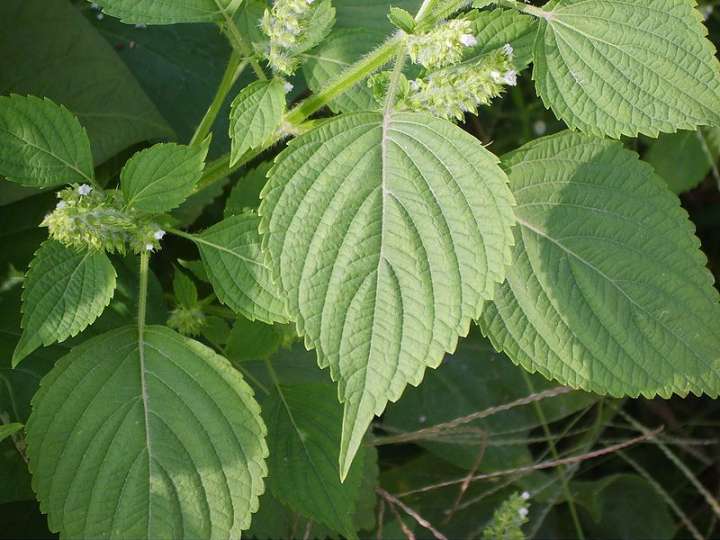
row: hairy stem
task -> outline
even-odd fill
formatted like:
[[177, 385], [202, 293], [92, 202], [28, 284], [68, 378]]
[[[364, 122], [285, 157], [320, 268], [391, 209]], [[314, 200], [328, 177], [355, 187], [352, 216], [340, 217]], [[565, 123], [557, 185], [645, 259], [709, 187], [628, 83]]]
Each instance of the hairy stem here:
[[219, 112], [223, 105], [228, 94], [242, 72], [249, 63], [249, 59], [243, 59], [241, 55], [237, 50], [233, 50], [227, 66], [215, 95], [191, 140], [189, 145], [193, 145], [203, 140], [209, 133]]
[[140, 256], [139, 283], [138, 312], [138, 337], [141, 348], [143, 344], [145, 324], [147, 303], [148, 287], [149, 259], [149, 252], [145, 251]]
[[496, 0], [495, 3], [501, 7], [507, 7], [539, 18], [543, 18], [549, 21], [552, 17], [552, 13], [544, 10], [535, 6], [525, 4], [517, 0]]

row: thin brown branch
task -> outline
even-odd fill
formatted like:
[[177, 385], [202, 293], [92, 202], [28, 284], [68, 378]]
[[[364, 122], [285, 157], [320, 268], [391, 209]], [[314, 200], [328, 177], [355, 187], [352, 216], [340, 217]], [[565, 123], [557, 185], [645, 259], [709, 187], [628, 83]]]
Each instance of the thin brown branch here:
[[[534, 471], [552, 468], [564, 465], [572, 464], [592, 459], [606, 455], [653, 438], [663, 430], [662, 426], [656, 429], [640, 436], [606, 448], [583, 454], [560, 459], [546, 461], [535, 464], [517, 468], [498, 471], [491, 473], [476, 475], [472, 477], [472, 481], [491, 479], [509, 475], [529, 473]], [[464, 477], [459, 479], [451, 480], [412, 490], [398, 494], [397, 497], [405, 497], [414, 494], [426, 492], [445, 487], [461, 484], [465, 481]]]
[[411, 517], [422, 527], [429, 531], [436, 540], [447, 540], [447, 537], [436, 529], [426, 520], [415, 511], [401, 501], [396, 497], [381, 488], [377, 488], [376, 491], [390, 506], [392, 510], [396, 505], [402, 509], [407, 514]]

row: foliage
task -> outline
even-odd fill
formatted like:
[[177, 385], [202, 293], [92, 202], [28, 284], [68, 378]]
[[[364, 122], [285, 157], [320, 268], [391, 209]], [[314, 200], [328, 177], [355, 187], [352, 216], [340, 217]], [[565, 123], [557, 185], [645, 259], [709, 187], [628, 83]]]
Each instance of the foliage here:
[[715, 55], [720, 16], [694, 0], [551, 0], [544, 4], [509, 0], [225, 0], [6, 0], [0, 7], [0, 49], [7, 64], [0, 74], [0, 354], [0, 517], [4, 536], [80, 538], [627, 538], [710, 538], [720, 516], [707, 431], [717, 425], [720, 388], [720, 302], [713, 275], [720, 261], [717, 231], [720, 141], [720, 66]]

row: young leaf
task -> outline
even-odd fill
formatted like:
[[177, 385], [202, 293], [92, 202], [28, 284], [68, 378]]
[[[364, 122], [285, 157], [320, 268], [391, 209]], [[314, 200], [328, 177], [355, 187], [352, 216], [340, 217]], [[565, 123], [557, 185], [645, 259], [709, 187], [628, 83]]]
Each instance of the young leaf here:
[[94, 174], [90, 144], [85, 131], [77, 119], [66, 109], [47, 99], [42, 99], [32, 96], [10, 95], [12, 96], [0, 96], [0, 174], [9, 180], [28, 186], [41, 188], [76, 182], [92, 183]]
[[510, 10], [497, 9], [492, 11], [484, 11], [479, 13], [472, 19], [475, 30], [475, 37], [479, 45], [470, 56], [474, 58], [500, 48], [509, 43], [513, 49], [513, 63], [517, 70], [521, 70], [528, 66], [533, 60], [533, 47], [537, 31], [538, 24], [533, 17]]
[[161, 143], [136, 153], [123, 167], [120, 177], [120, 184], [128, 206], [155, 213], [162, 213], [177, 207], [191, 194], [204, 169], [204, 161], [207, 154], [209, 143], [209, 139], [199, 145], [188, 146], [172, 143]]
[[13, 355], [13, 367], [42, 344], [46, 346], [64, 340], [79, 333], [99, 317], [112, 298], [116, 284], [116, 272], [106, 254], [101, 251], [75, 251], [54, 240], [46, 240], [36, 254], [24, 282], [22, 327], [23, 333]]
[[273, 134], [280, 124], [286, 107], [284, 82], [278, 78], [269, 80], [259, 80], [243, 88], [233, 101], [231, 107], [229, 133], [231, 140], [231, 165], [237, 162], [244, 153], [260, 146]]
[[496, 283], [502, 282], [512, 251], [513, 199], [496, 158], [466, 132], [448, 122], [420, 114], [357, 113], [338, 117], [295, 139], [277, 159], [264, 190], [260, 208], [263, 245], [270, 256], [274, 273], [289, 302], [290, 312], [307, 344], [317, 349], [320, 367], [330, 367], [332, 377], [339, 382], [339, 396], [345, 407], [340, 457], [342, 477], [346, 475], [372, 417], [382, 412], [388, 400], [397, 401], [407, 383], [418, 385], [427, 366], [437, 367], [445, 352], [454, 350], [458, 336], [467, 334], [470, 319], [479, 316], [483, 301], [491, 298]]
[[100, 0], [94, 2], [102, 8], [105, 13], [120, 18], [124, 23], [167, 24], [201, 22], [214, 22], [223, 21], [227, 17], [231, 17], [243, 1], [240, 0]]
[[269, 323], [278, 322], [288, 322], [286, 303], [272, 278], [271, 271], [266, 265], [260, 249], [260, 238], [258, 232], [259, 219], [256, 215], [248, 213], [243, 215], [233, 216], [218, 223], [193, 238], [199, 250], [209, 278], [219, 299], [234, 311], [252, 320], [258, 320]]
[[415, 21], [413, 16], [407, 11], [398, 7], [391, 6], [388, 14], [388, 18], [393, 25], [408, 33], [412, 33], [415, 28]]
[[89, 340], [62, 358], [44, 379], [33, 401], [33, 410], [27, 426], [27, 442], [34, 487], [51, 531], [60, 531], [65, 538], [240, 538], [240, 531], [249, 528], [251, 513], [257, 510], [266, 470], [265, 428], [251, 389], [226, 360], [198, 342], [181, 336], [164, 327], [147, 327], [141, 340], [135, 327], [124, 327]]
[[516, 213], [518, 224], [514, 262], [507, 279], [478, 321], [484, 333], [517, 364], [573, 387], [615, 396], [660, 396], [720, 393], [720, 303], [691, 222], [675, 197], [649, 167], [616, 142], [565, 132], [530, 143], [512, 154], [504, 162], [510, 170], [511, 185], [518, 202]]
[[175, 267], [173, 279], [173, 292], [175, 297], [176, 303], [186, 307], [195, 307], [198, 302], [198, 292], [193, 280], [182, 271]]
[[546, 15], [541, 20], [535, 47], [534, 77], [537, 91], [546, 105], [571, 127], [590, 133], [618, 138], [622, 135], [635, 136], [642, 133], [655, 137], [661, 132], [673, 132], [679, 129], [694, 129], [697, 125], [720, 124], [720, 75], [713, 45], [706, 39], [707, 32], [693, 0], [635, 0], [629, 1], [607, 0], [555, 0], [548, 5]]
[[268, 416], [268, 443], [270, 450], [269, 468], [271, 472], [269, 487], [274, 496], [295, 511], [349, 538], [357, 538], [353, 518], [358, 498], [364, 465], [364, 452], [360, 453], [353, 465], [347, 479], [341, 484], [338, 469], [338, 452], [342, 414], [333, 386], [328, 384], [305, 384], [296, 386], [280, 387], [269, 405]]
[[308, 21], [306, 30], [302, 33], [297, 43], [292, 50], [292, 54], [295, 55], [308, 51], [320, 43], [328, 34], [331, 30], [335, 22], [335, 9], [332, 5], [331, 0], [321, 0], [315, 9], [312, 10], [310, 20]]

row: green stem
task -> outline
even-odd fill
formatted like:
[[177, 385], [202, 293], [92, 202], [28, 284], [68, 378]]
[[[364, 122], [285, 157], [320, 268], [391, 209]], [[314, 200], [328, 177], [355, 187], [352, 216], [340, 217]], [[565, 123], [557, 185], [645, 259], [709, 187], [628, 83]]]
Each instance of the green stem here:
[[[401, 44], [399, 37], [393, 37], [367, 56], [352, 65], [327, 85], [324, 89], [302, 101], [287, 113], [284, 121], [294, 127], [301, 126], [309, 116], [321, 109], [336, 97], [346, 92], [370, 74], [390, 61], [397, 51]], [[202, 190], [233, 173], [254, 158], [279, 141], [282, 135], [278, 134], [263, 146], [246, 152], [236, 163], [231, 166], [229, 155], [225, 155], [207, 165], [203, 175], [197, 186], [196, 191]]]
[[212, 127], [218, 114], [224, 103], [228, 94], [242, 72], [250, 61], [245, 58], [245, 60], [237, 50], [233, 50], [227, 66], [215, 95], [211, 103], [196, 130], [190, 142], [191, 146], [205, 139]]
[[251, 45], [247, 43], [235, 24], [234, 19], [225, 10], [221, 10], [225, 21], [225, 32], [231, 45], [235, 51], [239, 52], [241, 57], [248, 58], [252, 68], [259, 80], [266, 80], [267, 76], [258, 62], [253, 57], [253, 53]]
[[[570, 512], [577, 535], [578, 540], [585, 540], [584, 534], [569, 485], [564, 466], [558, 466], [557, 472]], [[534, 401], [532, 405], [539, 420], [542, 426], [544, 434], [548, 441], [549, 448], [553, 459], [559, 460], [560, 457], [549, 427], [548, 422], [541, 404], [539, 401]], [[534, 385], [528, 374], [523, 370], [521, 370], [528, 390], [531, 394], [535, 393]]]
[[532, 5], [528, 5], [516, 0], [495, 0], [496, 4], [501, 7], [506, 7], [540, 18], [548, 20], [552, 18], [552, 13]]
[[[384, 114], [386, 116], [391, 113], [393, 107], [398, 86], [403, 73], [407, 48], [403, 42], [397, 52], [395, 63], [389, 84], [387, 94], [385, 99]], [[422, 6], [426, 6], [424, 2]]]
[[286, 114], [285, 121], [293, 125], [298, 125], [340, 95], [346, 92], [370, 74], [390, 61], [401, 45], [401, 40], [399, 36], [395, 36], [387, 41], [368, 55], [351, 66], [328, 84], [324, 89], [304, 100]]
[[138, 338], [141, 352], [143, 347], [148, 291], [149, 257], [150, 258], [149, 252], [145, 251], [140, 256], [139, 283], [138, 314]]

